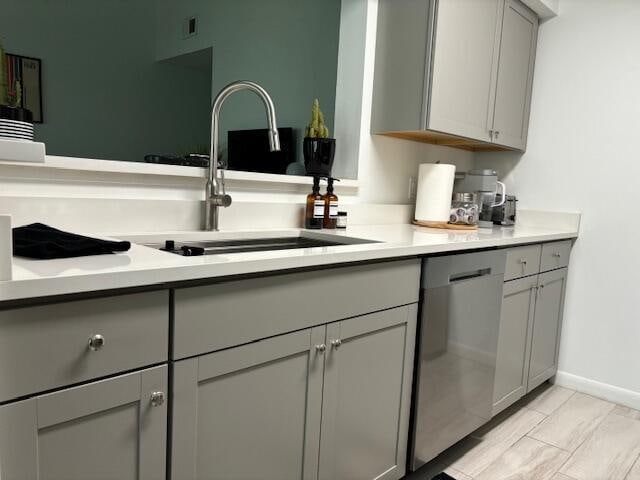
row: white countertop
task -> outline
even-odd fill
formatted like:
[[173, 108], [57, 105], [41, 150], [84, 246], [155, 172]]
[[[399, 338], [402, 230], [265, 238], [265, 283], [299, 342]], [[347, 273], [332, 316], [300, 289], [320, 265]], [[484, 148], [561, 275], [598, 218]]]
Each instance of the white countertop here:
[[[244, 232], [171, 232], [143, 235], [111, 235], [115, 238], [132, 240], [132, 249], [126, 253], [55, 260], [32, 260], [14, 257], [12, 281], [0, 281], [0, 302], [58, 295], [165, 284], [193, 280], [329, 265], [495, 247], [502, 247], [528, 243], [543, 242], [577, 237], [577, 229], [521, 226], [496, 228], [489, 230], [467, 231], [438, 230], [407, 225], [373, 225], [369, 226], [354, 226], [342, 231], [306, 231], [297, 229]], [[182, 240], [292, 236], [302, 232], [307, 236], [322, 235], [327, 233], [379, 242], [366, 244], [190, 257], [183, 257], [133, 243], [160, 241], [167, 239]]]

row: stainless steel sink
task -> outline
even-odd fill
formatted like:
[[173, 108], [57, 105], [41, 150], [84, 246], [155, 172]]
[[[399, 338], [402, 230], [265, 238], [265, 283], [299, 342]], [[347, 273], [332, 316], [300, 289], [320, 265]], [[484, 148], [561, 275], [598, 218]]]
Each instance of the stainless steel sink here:
[[270, 238], [233, 239], [185, 241], [176, 241], [168, 240], [163, 243], [148, 243], [143, 245], [153, 248], [185, 256], [217, 255], [226, 254], [295, 249], [373, 243], [377, 243], [368, 240], [328, 235], [323, 238], [307, 236], [297, 236]]

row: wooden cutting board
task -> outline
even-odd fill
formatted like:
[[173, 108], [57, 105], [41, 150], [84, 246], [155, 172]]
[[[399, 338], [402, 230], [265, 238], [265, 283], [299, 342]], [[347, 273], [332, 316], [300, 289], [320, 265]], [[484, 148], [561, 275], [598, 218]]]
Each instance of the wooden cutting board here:
[[422, 221], [414, 220], [412, 224], [424, 227], [451, 230], [457, 230], [472, 231], [478, 229], [477, 225], [466, 225], [452, 224], [445, 222], [426, 222]]

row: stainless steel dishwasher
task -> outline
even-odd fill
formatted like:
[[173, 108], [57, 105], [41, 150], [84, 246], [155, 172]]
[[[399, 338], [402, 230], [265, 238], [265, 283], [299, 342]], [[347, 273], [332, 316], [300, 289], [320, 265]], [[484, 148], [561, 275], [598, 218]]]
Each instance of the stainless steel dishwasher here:
[[421, 312], [416, 362], [412, 433], [409, 467], [414, 470], [426, 463], [488, 421], [491, 417], [500, 314], [506, 256], [505, 251], [495, 250], [483, 252], [427, 258], [423, 262], [421, 289]]

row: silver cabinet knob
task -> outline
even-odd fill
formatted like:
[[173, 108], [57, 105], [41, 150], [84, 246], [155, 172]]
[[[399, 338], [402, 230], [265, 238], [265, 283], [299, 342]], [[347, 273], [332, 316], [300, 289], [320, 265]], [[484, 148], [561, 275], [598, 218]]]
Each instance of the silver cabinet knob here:
[[519, 262], [521, 264], [524, 266], [528, 265], [527, 264], [527, 260], [525, 259], [520, 259]]
[[559, 259], [560, 257], [561, 259], [561, 254], [558, 252], [556, 252], [552, 254], [552, 256]]
[[150, 402], [153, 407], [157, 407], [163, 405], [165, 401], [165, 393], [161, 391], [157, 391], [152, 393], [150, 398]]
[[320, 353], [324, 353], [326, 349], [326, 345], [323, 343], [324, 344], [319, 344], [315, 347], [317, 352]]
[[498, 139], [500, 132], [498, 131], [494, 131], [494, 135], [495, 139]]
[[104, 344], [105, 344], [105, 340], [103, 336], [99, 334], [95, 334], [90, 337], [88, 341], [88, 346], [91, 351], [97, 351], [103, 348]]
[[540, 289], [544, 289], [545, 285], [543, 284], [542, 283], [539, 287]]
[[338, 349], [342, 344], [342, 343], [341, 339], [336, 339], [331, 341], [331, 344], [333, 348]]

